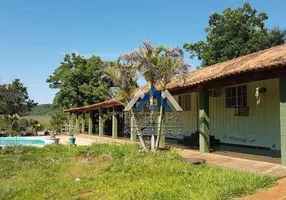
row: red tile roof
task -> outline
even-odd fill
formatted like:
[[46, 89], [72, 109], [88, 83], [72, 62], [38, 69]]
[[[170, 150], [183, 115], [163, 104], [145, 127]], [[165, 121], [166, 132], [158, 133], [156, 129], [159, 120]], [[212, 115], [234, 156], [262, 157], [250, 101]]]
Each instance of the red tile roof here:
[[[230, 77], [235, 75], [244, 73], [252, 71], [265, 70], [272, 68], [279, 67], [286, 67], [286, 43], [285, 45], [281, 45], [267, 49], [227, 61], [213, 65], [197, 70], [188, 73], [188, 76], [186, 80], [183, 85], [179, 85], [179, 79], [173, 78], [171, 82], [167, 85], [167, 89], [171, 90], [175, 90], [184, 87], [194, 87], [207, 82], [226, 77]], [[100, 103], [77, 108], [73, 108], [65, 110], [65, 112], [79, 112], [96, 109], [100, 107], [107, 107], [115, 105], [119, 105], [118, 100], [112, 99]], [[147, 84], [140, 88], [143, 92], [147, 92], [148, 90]]]

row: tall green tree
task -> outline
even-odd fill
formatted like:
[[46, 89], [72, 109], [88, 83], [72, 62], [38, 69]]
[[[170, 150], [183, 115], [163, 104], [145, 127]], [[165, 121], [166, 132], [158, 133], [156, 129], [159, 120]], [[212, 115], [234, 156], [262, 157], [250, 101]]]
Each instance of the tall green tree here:
[[51, 117], [50, 124], [52, 129], [59, 133], [60, 133], [64, 124], [67, 119], [67, 114], [62, 111], [64, 110], [59, 109], [55, 109], [55, 110]]
[[19, 79], [15, 79], [12, 83], [6, 84], [1, 84], [0, 87], [0, 115], [13, 115], [15, 114], [24, 115], [30, 111], [33, 107], [37, 105], [34, 101], [29, 98], [28, 92], [26, 87], [21, 83]]
[[54, 105], [58, 107], [64, 108], [68, 108], [82, 106], [97, 103], [105, 100], [108, 93], [108, 86], [100, 81], [100, 78], [102, 74], [102, 70], [103, 62], [100, 57], [94, 56], [88, 59], [74, 53], [65, 55], [64, 60], [60, 65], [54, 72], [53, 74], [48, 77], [47, 82], [52, 89], [56, 89], [60, 90], [56, 94], [54, 101]]
[[[183, 83], [187, 75], [189, 65], [184, 62], [184, 54], [181, 48], [177, 47], [168, 47], [161, 45], [155, 46], [149, 41], [143, 41], [141, 46], [136, 50], [132, 52], [124, 54], [120, 57], [123, 60], [130, 64], [128, 65], [136, 66], [137, 70], [142, 74], [145, 79], [149, 83], [150, 87], [155, 84], [159, 83], [163, 92], [166, 88], [167, 84], [170, 83], [172, 78], [177, 77], [181, 79], [181, 83]], [[162, 134], [162, 127], [164, 116], [164, 111], [162, 106], [162, 102], [159, 102], [159, 113], [157, 121], [158, 125], [156, 141], [155, 140], [155, 129], [151, 135], [151, 150], [156, 150], [159, 146]], [[153, 119], [154, 111], [151, 111], [151, 119]], [[154, 103], [151, 97], [150, 104], [151, 105]], [[154, 129], [154, 122], [152, 125]]]
[[32, 108], [31, 112], [27, 114], [32, 115], [52, 115], [54, 111], [53, 106], [52, 104], [40, 104]]
[[[138, 78], [137, 73], [137, 66], [136, 66], [129, 62], [126, 62], [120, 58], [117, 62], [109, 62], [105, 67], [103, 71], [104, 73], [102, 77], [102, 79], [111, 83], [113, 87], [111, 89], [111, 93], [113, 93], [117, 98], [118, 102], [122, 103], [121, 104], [126, 106], [132, 98], [138, 87], [137, 82]], [[134, 123], [134, 127], [135, 129], [136, 135], [138, 135], [140, 142], [141, 145], [144, 150], [147, 151], [147, 148], [143, 139], [143, 135], [141, 129], [139, 128], [137, 123]], [[131, 120], [135, 119], [135, 121], [140, 121], [131, 109]], [[123, 103], [122, 101], [123, 98]]]
[[270, 29], [265, 28], [265, 20], [269, 19], [265, 12], [258, 13], [256, 9], [252, 8], [249, 3], [244, 3], [243, 7], [235, 9], [227, 8], [220, 14], [214, 12], [210, 15], [208, 27], [205, 29], [207, 36], [205, 41], [199, 41], [195, 43], [184, 43], [184, 49], [190, 53], [192, 58], [196, 55], [201, 62], [202, 60], [201, 67], [203, 67], [229, 60], [237, 57], [255, 52], [281, 44], [284, 44], [286, 39], [286, 31], [278, 28]]

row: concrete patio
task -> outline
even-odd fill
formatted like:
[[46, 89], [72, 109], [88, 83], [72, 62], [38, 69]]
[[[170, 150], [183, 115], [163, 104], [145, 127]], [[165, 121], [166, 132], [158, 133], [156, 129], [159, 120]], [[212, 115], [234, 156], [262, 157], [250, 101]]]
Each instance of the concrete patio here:
[[226, 156], [209, 153], [201, 153], [197, 151], [191, 150], [183, 150], [177, 149], [178, 152], [182, 157], [187, 158], [198, 158], [206, 160], [207, 163], [213, 164], [221, 167], [228, 168], [236, 170], [252, 172], [255, 173], [271, 175], [276, 176], [286, 176], [286, 167], [283, 166], [279, 164], [270, 163], [246, 159], [230, 157]]

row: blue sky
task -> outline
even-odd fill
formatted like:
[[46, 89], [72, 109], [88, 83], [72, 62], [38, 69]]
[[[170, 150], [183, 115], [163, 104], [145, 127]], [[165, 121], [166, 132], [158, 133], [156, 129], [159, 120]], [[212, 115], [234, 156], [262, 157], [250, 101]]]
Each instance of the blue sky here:
[[[202, 0], [198, 1], [182, 0], [175, 1], [165, 0], [146, 0], [142, 1], [126, 0], [114, 1], [108, 0], [51, 0], [47, 1], [29, 0], [2, 0], [0, 4], [0, 83], [7, 83], [18, 77], [28, 88], [30, 97], [40, 103], [51, 103], [56, 91], [49, 88], [45, 80], [57, 68], [65, 53], [75, 52], [88, 57], [93, 54], [101, 56], [103, 60], [115, 60], [121, 53], [130, 51], [136, 48], [143, 39], [151, 40], [156, 44], [162, 44], [170, 46], [178, 46], [182, 47], [185, 42], [193, 42], [206, 39], [204, 30], [208, 23], [208, 18], [211, 12], [220, 12], [227, 7], [235, 8], [241, 6], [246, 1], [236, 0]], [[265, 1], [256, 0], [249, 3], [260, 12], [265, 11], [269, 17], [266, 23], [267, 27], [271, 28], [275, 26], [286, 29], [286, 0]], [[186, 59], [189, 63], [197, 65], [199, 61]]]

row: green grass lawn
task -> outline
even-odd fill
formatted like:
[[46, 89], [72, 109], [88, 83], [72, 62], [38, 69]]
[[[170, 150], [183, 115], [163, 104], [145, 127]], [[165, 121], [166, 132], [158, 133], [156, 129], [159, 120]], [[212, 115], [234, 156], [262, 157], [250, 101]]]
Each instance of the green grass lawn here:
[[39, 123], [47, 125], [47, 123], [48, 125], [51, 119], [51, 116], [47, 115], [32, 115], [30, 116], [26, 116], [23, 118], [29, 119], [33, 119], [39, 121]]
[[228, 199], [243, 196], [274, 184], [277, 178], [230, 170], [221, 168], [207, 164], [195, 165], [180, 162], [178, 154], [174, 152], [167, 152], [145, 153], [139, 152], [139, 147], [128, 145], [121, 145], [95, 144], [91, 146], [68, 147], [70, 146], [46, 146], [42, 148], [32, 147], [10, 147], [0, 151], [0, 199], [71, 199], [190, 199]]

